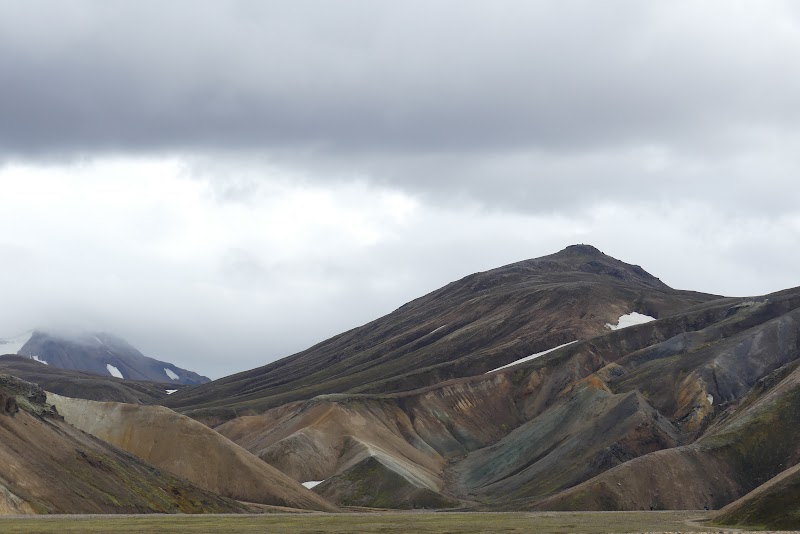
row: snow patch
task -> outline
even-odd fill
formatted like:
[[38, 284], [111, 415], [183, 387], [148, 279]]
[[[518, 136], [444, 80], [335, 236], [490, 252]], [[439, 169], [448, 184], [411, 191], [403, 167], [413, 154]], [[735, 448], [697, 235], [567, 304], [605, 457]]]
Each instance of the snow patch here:
[[7, 354], [17, 354], [30, 339], [32, 336], [33, 332], [31, 331], [19, 335], [13, 338], [5, 339], [0, 339], [0, 355]]
[[167, 389], [165, 390], [168, 395], [170, 395], [178, 391], [177, 389]]
[[429, 335], [435, 334], [436, 333], [447, 327], [447, 324], [437, 328], [428, 334]]
[[37, 355], [33, 355], [29, 357], [35, 361], [36, 361], [45, 365], [49, 365], [48, 362], [45, 361], [40, 359]]
[[172, 380], [179, 380], [179, 376], [171, 370], [167, 368], [164, 368], [164, 371], [167, 376]]
[[98, 344], [103, 345], [103, 342], [96, 336], [94, 336], [94, 338], [97, 342]]
[[122, 374], [119, 370], [119, 369], [114, 366], [110, 364], [106, 364], [106, 367], [110, 375], [111, 375], [118, 378], [124, 378]]
[[706, 397], [709, 404], [713, 405], [714, 398], [713, 395], [709, 394], [708, 393], [707, 397]]
[[319, 481], [310, 481], [302, 482], [301, 484], [307, 488], [309, 489], [313, 488], [323, 482], [325, 481], [323, 480]]
[[615, 326], [606, 322], [605, 327], [613, 330], [617, 330], [631, 326], [645, 323], [656, 320], [656, 318], [635, 312], [631, 312], [630, 314], [625, 314], [619, 317], [618, 322]]
[[577, 340], [571, 342], [557, 346], [547, 350], [537, 353], [531, 355], [497, 368], [487, 372], [486, 374], [506, 368], [524, 362], [534, 359], [549, 353], [566, 346], [577, 342]]

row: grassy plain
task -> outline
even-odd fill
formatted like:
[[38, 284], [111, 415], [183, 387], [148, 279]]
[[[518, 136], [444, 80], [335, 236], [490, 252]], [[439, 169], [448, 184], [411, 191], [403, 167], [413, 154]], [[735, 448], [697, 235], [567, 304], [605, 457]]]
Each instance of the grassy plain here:
[[708, 518], [708, 513], [687, 511], [669, 511], [665, 512], [549, 512], [527, 513], [425, 513], [421, 512], [334, 514], [315, 513], [307, 514], [217, 515], [137, 515], [0, 517], [0, 531], [6, 534], [55, 533], [97, 533], [104, 532], [127, 533], [156, 532], [160, 534], [183, 533], [210, 533], [215, 534], [268, 532], [272, 534], [294, 533], [421, 533], [452, 534], [482, 532], [503, 533], [573, 533], [686, 532], [720, 531], [720, 529], [705, 526], [700, 522]]

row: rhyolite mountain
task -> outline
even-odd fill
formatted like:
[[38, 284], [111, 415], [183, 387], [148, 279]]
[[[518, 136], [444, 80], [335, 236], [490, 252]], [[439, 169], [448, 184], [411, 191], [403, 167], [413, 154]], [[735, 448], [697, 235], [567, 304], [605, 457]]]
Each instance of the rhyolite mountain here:
[[176, 393], [164, 404], [199, 418], [223, 420], [242, 413], [261, 411], [293, 401], [312, 399], [316, 395], [334, 393], [380, 393], [397, 392], [432, 385], [448, 379], [477, 375], [535, 353], [576, 340], [587, 339], [609, 331], [607, 324], [616, 324], [621, 316], [635, 311], [658, 319], [719, 297], [671, 288], [638, 266], [621, 262], [588, 245], [573, 245], [558, 253], [471, 275], [405, 305], [386, 316], [268, 365]]
[[337, 511], [336, 507], [303, 486], [299, 482], [260, 460], [249, 452], [213, 430], [192, 419], [161, 406], [145, 406], [111, 402], [102, 402], [64, 397], [48, 393], [47, 400], [55, 406], [66, 421], [77, 428], [135, 455], [142, 460], [222, 496], [250, 503], [322, 511]]
[[119, 337], [106, 333], [71, 333], [67, 334], [42, 330], [35, 330], [29, 333], [12, 340], [0, 340], [0, 355], [9, 354], [16, 354], [27, 357], [44, 364], [61, 369], [87, 372], [103, 376], [113, 376], [129, 380], [150, 381], [184, 385], [206, 383], [209, 379], [194, 372], [180, 368], [170, 363], [147, 357], [134, 347]]
[[240, 512], [250, 511], [250, 507], [199, 487], [182, 478], [156, 468], [133, 455], [81, 431], [66, 422], [47, 401], [45, 392], [39, 386], [0, 373], [0, 514], [60, 513], [161, 513]]
[[37, 385], [9, 375], [0, 374], [0, 515], [38, 513], [231, 513], [301, 509], [306, 510], [337, 511], [336, 507], [208, 427], [163, 407], [134, 404], [101, 402], [63, 397], [46, 392]]

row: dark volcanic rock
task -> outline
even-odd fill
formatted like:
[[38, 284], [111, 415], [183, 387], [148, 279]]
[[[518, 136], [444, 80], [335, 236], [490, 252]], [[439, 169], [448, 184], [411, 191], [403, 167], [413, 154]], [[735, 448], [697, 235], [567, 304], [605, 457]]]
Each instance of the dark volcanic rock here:
[[[0, 394], [6, 395], [6, 406], [13, 406], [17, 410], [12, 413], [17, 413], [20, 407], [31, 414], [42, 416], [58, 417], [57, 412], [53, 406], [47, 403], [46, 392], [36, 384], [22, 380], [14, 376], [8, 375], [0, 374]], [[11, 410], [7, 412], [11, 415]]]
[[14, 416], [19, 410], [15, 397], [4, 392], [0, 392], [0, 414]]

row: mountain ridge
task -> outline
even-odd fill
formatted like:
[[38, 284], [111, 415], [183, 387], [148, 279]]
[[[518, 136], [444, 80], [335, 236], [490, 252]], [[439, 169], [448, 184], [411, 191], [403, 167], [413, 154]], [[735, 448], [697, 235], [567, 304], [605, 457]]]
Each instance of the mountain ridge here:
[[401, 306], [385, 316], [321, 342], [301, 352], [261, 367], [222, 378], [209, 384], [184, 390], [165, 400], [163, 404], [198, 417], [230, 418], [243, 410], [260, 410], [323, 393], [350, 392], [386, 392], [412, 389], [461, 376], [479, 374], [537, 352], [578, 339], [585, 339], [605, 332], [607, 323], [615, 324], [621, 315], [635, 311], [655, 318], [719, 296], [674, 290], [639, 267], [621, 262], [588, 245], [575, 245], [550, 255], [468, 275]]

